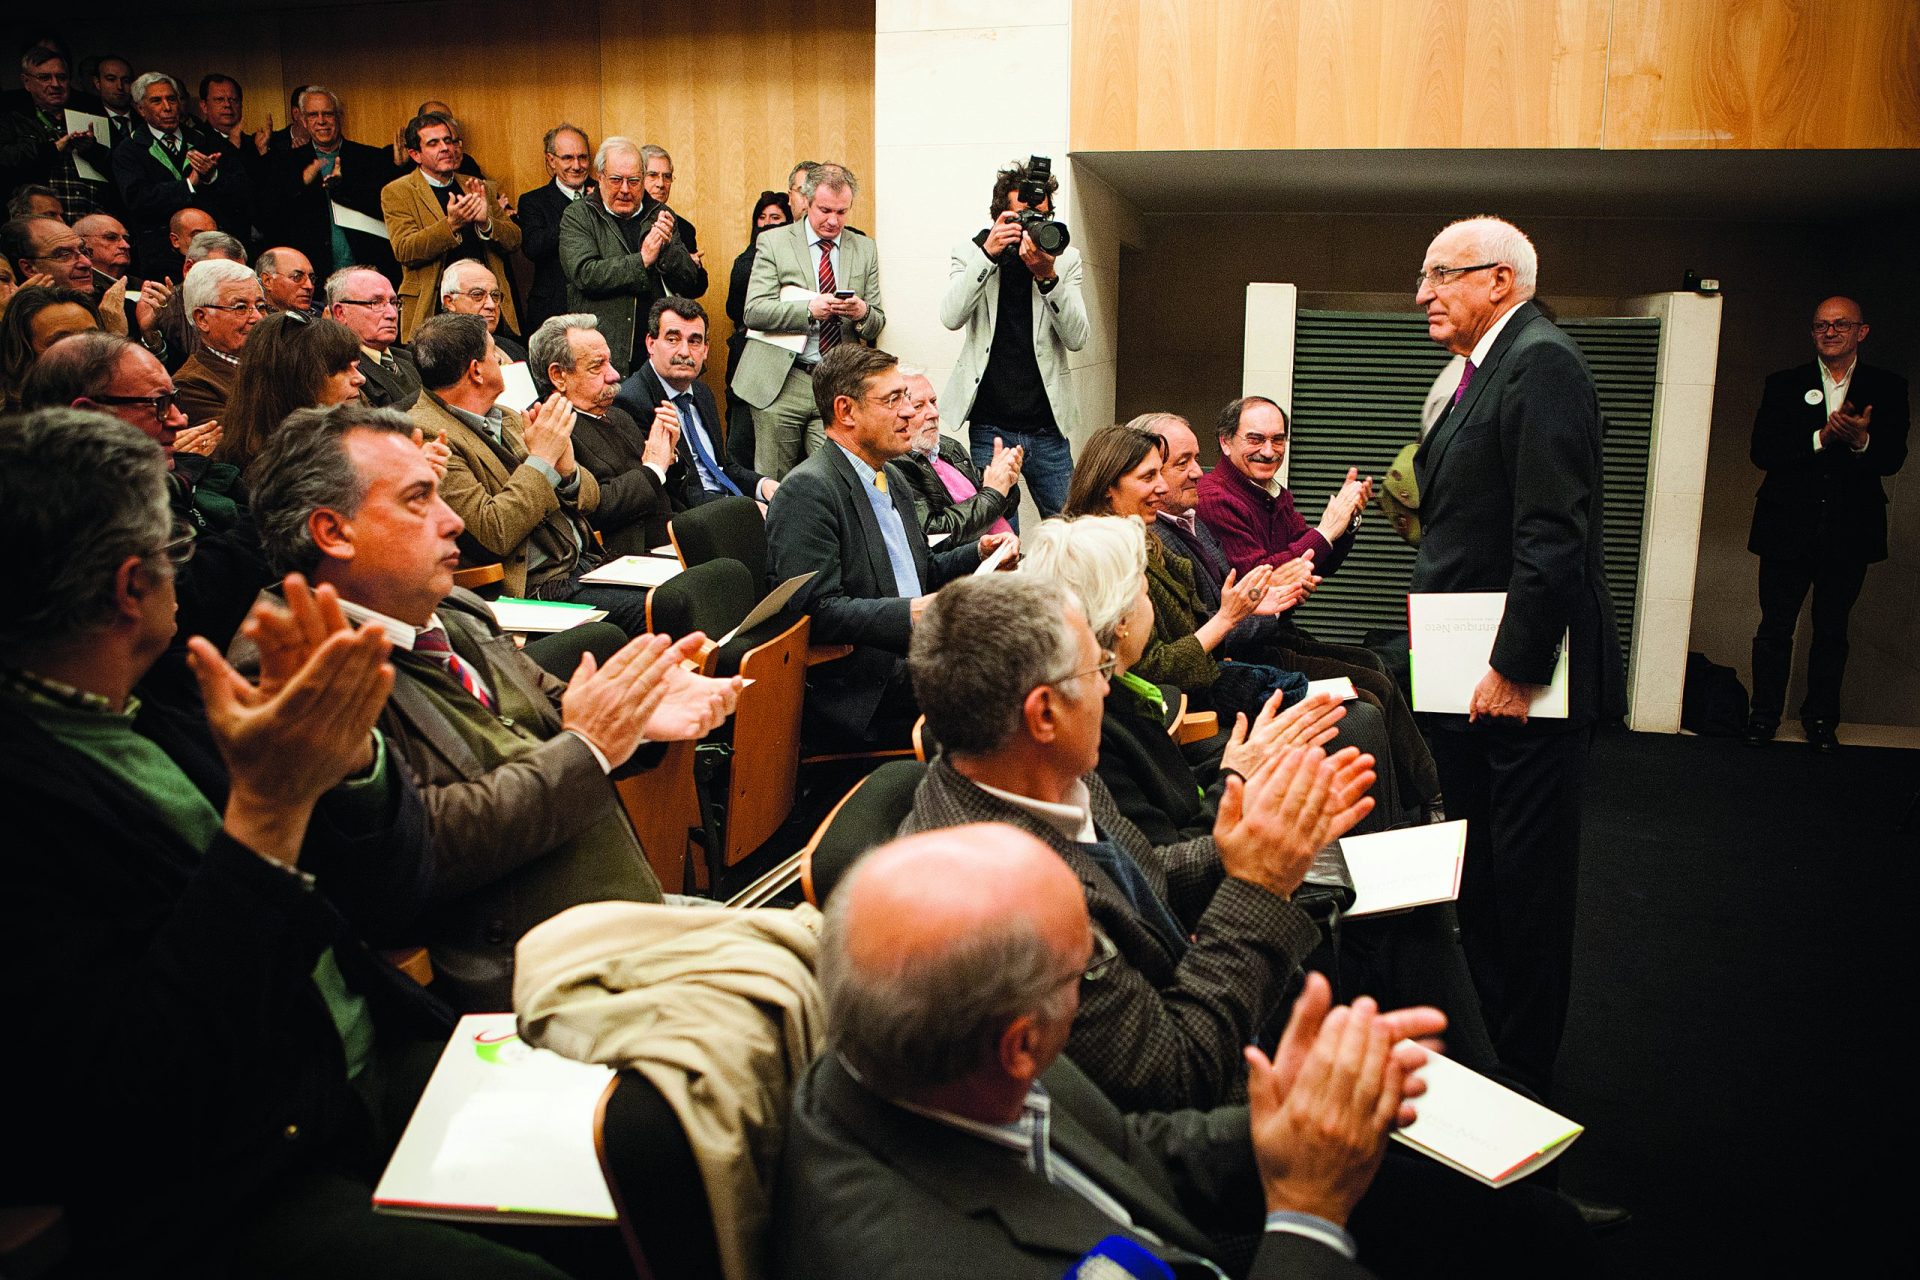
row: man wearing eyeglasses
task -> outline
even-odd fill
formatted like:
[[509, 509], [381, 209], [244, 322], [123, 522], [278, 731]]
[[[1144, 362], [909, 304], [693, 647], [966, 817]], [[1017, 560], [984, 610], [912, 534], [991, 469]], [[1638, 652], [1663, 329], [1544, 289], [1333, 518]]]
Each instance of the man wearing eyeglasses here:
[[440, 309], [445, 313], [478, 315], [486, 322], [489, 334], [493, 336], [498, 359], [501, 364], [527, 361], [527, 348], [518, 337], [501, 328], [501, 311], [507, 296], [493, 272], [476, 260], [462, 258], [446, 267], [440, 283]]
[[389, 150], [350, 140], [344, 134], [344, 108], [336, 94], [323, 85], [307, 85], [295, 97], [302, 139], [270, 151], [261, 164], [263, 186], [273, 194], [260, 202], [263, 233], [296, 249], [313, 262], [318, 279], [355, 264], [371, 266], [396, 280], [400, 277], [388, 240], [378, 232], [382, 229], [381, 192], [398, 175]]
[[306, 255], [291, 247], [279, 246], [262, 251], [256, 263], [256, 269], [264, 292], [269, 313], [294, 312], [310, 316], [314, 314], [313, 302], [317, 281], [311, 262]]
[[[1582, 782], [1594, 725], [1626, 712], [1624, 670], [1602, 561], [1601, 416], [1593, 380], [1578, 347], [1533, 305], [1538, 255], [1521, 230], [1494, 218], [1474, 218], [1447, 226], [1428, 247], [1415, 292], [1435, 343], [1468, 359], [1450, 408], [1424, 439], [1415, 460], [1425, 531], [1410, 583], [1413, 592], [1505, 592], [1505, 611], [1468, 714], [1427, 717], [1447, 817], [1468, 820], [1468, 851], [1458, 910], [1470, 966], [1500, 1058], [1544, 1100], [1548, 1095], [1570, 987]], [[1569, 636], [1568, 718], [1529, 716], [1531, 699], [1548, 684]]]
[[[660, 292], [660, 281], [683, 280], [696, 269], [683, 243], [674, 235], [672, 213], [648, 200], [641, 146], [628, 138], [617, 136], [605, 138], [596, 152], [594, 166], [599, 182], [599, 193], [576, 199], [561, 215], [558, 253], [568, 287], [567, 310], [595, 314], [616, 368], [632, 371], [648, 309]], [[644, 217], [649, 207], [657, 211]]]
[[1756, 499], [1748, 549], [1758, 556], [1761, 620], [1752, 644], [1753, 692], [1746, 741], [1757, 748], [1773, 738], [1784, 708], [1797, 621], [1808, 592], [1812, 592], [1812, 644], [1801, 716], [1808, 742], [1820, 751], [1836, 751], [1850, 612], [1862, 589], [1868, 565], [1888, 558], [1887, 499], [1882, 481], [1905, 463], [1909, 409], [1907, 381], [1893, 373], [1859, 362], [1858, 349], [1870, 331], [1860, 305], [1837, 295], [1818, 304], [1811, 324], [1816, 360], [1769, 376], [1751, 436], [1751, 461], [1766, 473]]
[[94, 175], [103, 174], [110, 166], [107, 137], [97, 138], [85, 130], [69, 130], [66, 113], [72, 88], [71, 66], [64, 54], [44, 45], [27, 51], [20, 61], [20, 80], [26, 99], [19, 109], [0, 114], [0, 181], [7, 192], [27, 182], [48, 185], [60, 199], [68, 217], [79, 217], [118, 203], [110, 183], [84, 175], [79, 166], [83, 160]]
[[222, 259], [208, 259], [193, 266], [182, 287], [183, 303], [194, 330], [194, 352], [176, 372], [174, 381], [189, 421], [196, 425], [223, 417], [246, 339], [267, 309], [258, 277], [244, 265]]
[[408, 352], [396, 344], [399, 328], [399, 299], [386, 275], [367, 267], [349, 267], [334, 272], [326, 281], [326, 314], [354, 333], [366, 358], [361, 361], [360, 370], [365, 379], [361, 397], [374, 406], [410, 410], [421, 394], [420, 376]]
[[816, 411], [827, 424], [827, 444], [781, 480], [768, 505], [767, 530], [773, 584], [806, 572], [814, 575], [796, 597], [792, 607], [810, 613], [816, 644], [852, 644], [851, 655], [809, 670], [807, 709], [825, 738], [820, 745], [834, 751], [904, 743], [918, 710], [906, 670], [905, 653], [916, 622], [942, 584], [971, 572], [1004, 542], [1018, 543], [1013, 533], [999, 533], [931, 551], [920, 524], [911, 480], [893, 462], [909, 450], [916, 413], [907, 378], [887, 352], [850, 342], [829, 351], [812, 375]]
[[[493, 183], [459, 173], [464, 154], [457, 122], [448, 115], [429, 111], [410, 120], [405, 131], [406, 152], [419, 168], [387, 185], [381, 192], [381, 207], [394, 255], [403, 269], [399, 290], [402, 302], [400, 339], [407, 342], [423, 320], [439, 311], [441, 277], [447, 264], [468, 257], [485, 264], [499, 279], [507, 275], [506, 256], [520, 248], [521, 230], [509, 215]], [[510, 332], [519, 324], [510, 294], [499, 305]]]
[[543, 139], [544, 162], [553, 180], [522, 194], [516, 203], [516, 217], [523, 231], [522, 252], [534, 266], [533, 284], [526, 294], [525, 332], [530, 336], [547, 319], [567, 309], [567, 281], [559, 259], [559, 224], [570, 205], [597, 190], [592, 175], [593, 148], [585, 131], [564, 122], [547, 131]]

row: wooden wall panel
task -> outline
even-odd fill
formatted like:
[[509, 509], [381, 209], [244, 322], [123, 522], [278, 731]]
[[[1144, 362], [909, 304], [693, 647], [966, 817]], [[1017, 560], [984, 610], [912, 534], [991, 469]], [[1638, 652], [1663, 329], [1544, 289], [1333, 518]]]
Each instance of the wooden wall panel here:
[[1072, 142], [1075, 150], [1594, 146], [1601, 136], [1609, 0], [1142, 0], [1075, 0]]
[[1920, 146], [1920, 5], [1913, 0], [1331, 0], [1075, 0], [1071, 133], [1074, 150], [1513, 147], [1732, 148], [1908, 148]]
[[1622, 148], [1867, 148], [1920, 146], [1920, 5], [1911, 0], [1718, 0], [1614, 0], [1614, 27], [1605, 146]]

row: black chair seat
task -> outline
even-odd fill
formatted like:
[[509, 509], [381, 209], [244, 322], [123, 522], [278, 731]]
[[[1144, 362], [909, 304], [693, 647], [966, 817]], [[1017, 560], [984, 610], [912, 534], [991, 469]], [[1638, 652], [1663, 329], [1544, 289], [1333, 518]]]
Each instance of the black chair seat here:
[[831, 817], [815, 843], [809, 862], [808, 879], [813, 900], [821, 906], [859, 858], [871, 849], [892, 840], [912, 808], [914, 795], [927, 767], [912, 759], [897, 759], [886, 762], [869, 774]]

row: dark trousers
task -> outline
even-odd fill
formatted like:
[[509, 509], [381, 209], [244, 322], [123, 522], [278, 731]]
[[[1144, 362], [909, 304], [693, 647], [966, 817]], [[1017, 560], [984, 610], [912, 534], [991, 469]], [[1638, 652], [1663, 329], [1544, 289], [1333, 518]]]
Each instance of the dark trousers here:
[[1467, 959], [1495, 1048], [1509, 1071], [1542, 1099], [1547, 1099], [1568, 1005], [1577, 886], [1582, 788], [1592, 734], [1591, 727], [1558, 732], [1437, 726], [1431, 737], [1449, 817], [1468, 820], [1467, 845], [1458, 912]]
[[648, 593], [647, 589], [614, 585], [582, 584], [577, 573], [569, 578], [552, 578], [536, 587], [530, 587], [528, 594], [534, 598], [584, 604], [607, 611], [607, 620], [631, 638], [647, 633], [647, 605]]
[[[1022, 469], [1022, 481], [1030, 493], [1043, 519], [1058, 515], [1064, 510], [1071, 482], [1073, 463], [1070, 443], [1057, 431], [1031, 433], [975, 422], [970, 428], [971, 458], [983, 472], [992, 461], [994, 440], [998, 437], [1006, 448], [1020, 446], [1026, 451]], [[1011, 508], [1004, 514], [1016, 531], [1019, 524], [1017, 508]]]
[[1848, 619], [1863, 586], [1867, 565], [1859, 561], [1818, 562], [1762, 557], [1759, 570], [1759, 596], [1762, 618], [1752, 644], [1753, 689], [1750, 718], [1771, 728], [1779, 724], [1783, 711], [1792, 658], [1796, 623], [1807, 595], [1812, 590], [1812, 638], [1805, 697], [1799, 713], [1803, 721], [1839, 721], [1842, 680], [1848, 652]]

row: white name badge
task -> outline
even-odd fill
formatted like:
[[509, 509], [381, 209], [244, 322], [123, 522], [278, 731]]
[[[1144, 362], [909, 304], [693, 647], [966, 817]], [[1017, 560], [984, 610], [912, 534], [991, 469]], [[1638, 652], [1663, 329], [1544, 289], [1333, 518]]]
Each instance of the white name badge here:
[[1816, 405], [1821, 403], [1824, 398], [1824, 392], [1820, 389], [1809, 389], [1804, 396], [1805, 402], [1810, 405]]

